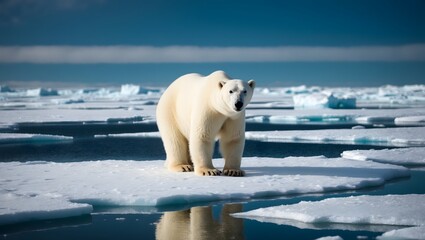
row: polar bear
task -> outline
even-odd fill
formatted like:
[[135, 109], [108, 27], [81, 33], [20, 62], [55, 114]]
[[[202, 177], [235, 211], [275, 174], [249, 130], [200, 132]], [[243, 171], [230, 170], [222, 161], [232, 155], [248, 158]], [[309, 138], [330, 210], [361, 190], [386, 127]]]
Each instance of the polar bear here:
[[207, 76], [196, 74], [187, 74], [177, 79], [168, 87], [159, 100], [156, 113], [157, 123], [166, 153], [166, 165], [169, 170], [179, 172], [195, 171], [196, 174], [202, 176], [221, 175], [221, 171], [215, 168], [212, 163], [215, 140], [218, 138], [220, 142], [220, 151], [225, 160], [223, 174], [229, 176], [243, 176], [244, 172], [240, 168], [245, 141], [245, 108], [252, 98], [255, 85], [255, 81], [251, 80], [247, 82], [236, 79], [232, 79], [222, 71], [216, 71]]

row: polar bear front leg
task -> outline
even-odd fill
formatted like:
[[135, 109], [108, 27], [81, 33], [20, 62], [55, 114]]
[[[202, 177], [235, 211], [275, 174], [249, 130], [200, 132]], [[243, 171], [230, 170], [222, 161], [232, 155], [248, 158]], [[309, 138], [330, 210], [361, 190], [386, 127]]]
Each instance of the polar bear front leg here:
[[220, 150], [225, 160], [225, 165], [223, 170], [223, 174], [227, 176], [244, 176], [245, 172], [244, 171], [240, 169], [241, 163], [242, 154], [244, 147], [244, 138], [240, 138], [238, 139], [234, 139], [229, 141], [223, 140], [220, 141]]
[[189, 144], [189, 148], [192, 161], [194, 165], [194, 170], [197, 175], [204, 176], [217, 176], [221, 175], [221, 171], [215, 168], [212, 163], [212, 156], [214, 148], [214, 140], [206, 140], [195, 136], [190, 138]]
[[245, 129], [244, 114], [238, 119], [230, 120], [226, 121], [220, 133], [220, 151], [222, 155], [225, 160], [225, 165], [223, 170], [223, 174], [227, 176], [244, 176], [245, 172], [240, 169], [241, 165], [241, 161], [243, 153], [245, 141]]

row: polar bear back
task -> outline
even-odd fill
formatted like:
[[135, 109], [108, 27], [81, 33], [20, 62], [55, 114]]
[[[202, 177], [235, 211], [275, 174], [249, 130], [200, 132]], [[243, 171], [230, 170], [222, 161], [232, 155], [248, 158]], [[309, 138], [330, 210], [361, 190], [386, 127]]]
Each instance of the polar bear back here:
[[[158, 108], [157, 119], [167, 119], [167, 117], [164, 118], [163, 114], [170, 114], [174, 117], [174, 122], [177, 126], [182, 134], [187, 138], [189, 138], [190, 132], [190, 125], [193, 111], [200, 111], [205, 110], [209, 100], [206, 96], [209, 96], [214, 89], [214, 82], [199, 74], [192, 73], [184, 75], [174, 81], [165, 91], [158, 104]], [[205, 106], [202, 110], [198, 106]], [[194, 114], [202, 114], [201, 112], [197, 112]]]

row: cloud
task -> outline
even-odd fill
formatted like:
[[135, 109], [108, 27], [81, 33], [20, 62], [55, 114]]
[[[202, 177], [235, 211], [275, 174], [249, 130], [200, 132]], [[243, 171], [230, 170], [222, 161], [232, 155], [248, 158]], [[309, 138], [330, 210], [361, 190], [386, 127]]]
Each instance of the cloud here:
[[6, 46], [0, 47], [0, 63], [21, 63], [54, 64], [58, 63], [73, 64], [126, 63], [201, 63], [224, 62], [305, 62], [340, 61], [349, 62], [372, 61], [387, 62], [410, 61], [425, 61], [425, 44], [414, 44], [410, 45], [390, 46], [366, 46], [344, 47], [315, 47], [293, 46], [267, 47], [208, 47], [186, 46], [167, 46], [163, 47], [143, 46]]

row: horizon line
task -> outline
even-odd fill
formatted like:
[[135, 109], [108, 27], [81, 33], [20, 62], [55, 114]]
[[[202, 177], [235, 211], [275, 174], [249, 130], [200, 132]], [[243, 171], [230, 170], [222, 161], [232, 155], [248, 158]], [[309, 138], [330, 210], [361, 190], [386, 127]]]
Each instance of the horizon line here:
[[97, 46], [45, 45], [23, 46], [0, 46], [0, 64], [5, 63], [61, 64], [118, 64], [141, 63], [213, 63], [226, 62], [230, 63], [259, 62], [390, 62], [425, 61], [425, 43], [418, 44], [369, 46], [349, 46], [345, 47], [335, 46], [285, 46], [263, 47], [240, 47], [236, 46], [222, 47], [183, 46], [173, 45], [160, 47], [144, 45], [119, 45]]

